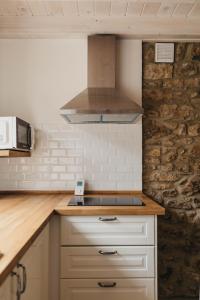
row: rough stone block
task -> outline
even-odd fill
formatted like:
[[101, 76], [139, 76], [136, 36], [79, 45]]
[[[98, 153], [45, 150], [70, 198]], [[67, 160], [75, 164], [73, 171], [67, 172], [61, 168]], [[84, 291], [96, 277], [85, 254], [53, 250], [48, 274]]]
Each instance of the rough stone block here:
[[160, 171], [154, 171], [150, 174], [149, 179], [151, 181], [158, 181], [158, 179], [161, 183], [163, 181], [168, 182], [175, 181], [179, 179], [180, 177], [178, 173], [176, 172], [170, 172], [168, 173]]
[[185, 56], [187, 45], [186, 43], [177, 43], [175, 46], [175, 60], [176, 62], [183, 61]]
[[163, 80], [163, 86], [164, 88], [173, 89], [182, 89], [184, 86], [184, 80], [182, 79], [165, 79], [167, 80]]
[[173, 70], [173, 66], [170, 64], [146, 64], [148, 65], [144, 65], [144, 69], [143, 70], [144, 74], [143, 75], [144, 79], [148, 79], [153, 80], [163, 79], [172, 78]]
[[176, 104], [172, 104], [168, 105], [169, 104], [164, 104], [160, 106], [160, 110], [159, 108], [161, 118], [176, 118], [178, 113], [177, 108], [178, 110], [178, 106]]
[[143, 61], [146, 63], [154, 63], [155, 61], [155, 44], [153, 43], [144, 43], [143, 46]]
[[174, 74], [175, 78], [185, 78], [192, 77], [196, 75], [198, 75], [199, 72], [198, 63], [194, 62], [182, 62], [184, 63], [175, 64], [174, 69]]
[[200, 121], [199, 123], [188, 126], [188, 135], [193, 137], [200, 136]]
[[155, 147], [151, 146], [153, 147], [144, 149], [145, 155], [148, 156], [156, 157], [160, 157], [161, 152], [160, 147], [154, 146]]

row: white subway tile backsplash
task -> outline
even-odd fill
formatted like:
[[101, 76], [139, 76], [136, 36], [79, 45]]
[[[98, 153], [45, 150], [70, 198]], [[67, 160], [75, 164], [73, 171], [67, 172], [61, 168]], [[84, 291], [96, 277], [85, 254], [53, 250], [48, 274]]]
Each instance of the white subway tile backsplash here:
[[10, 175], [13, 171], [15, 173], [17, 170], [17, 165], [12, 165], [6, 164], [8, 165], [0, 165], [0, 172], [10, 173]]
[[51, 140], [48, 144], [48, 146], [50, 149], [54, 149], [58, 148], [59, 144], [59, 142], [54, 142], [56, 141], [51, 142]]
[[0, 190], [21, 190], [25, 189], [48, 190], [69, 190], [74, 189], [75, 184], [75, 180], [82, 178], [86, 180], [88, 189], [95, 190], [140, 190], [142, 187], [142, 129], [141, 124], [133, 125], [79, 125], [75, 126], [61, 123], [53, 123], [49, 124], [39, 124], [36, 128], [36, 143], [35, 148], [30, 158], [13, 158], [0, 160]]
[[59, 175], [57, 173], [53, 173], [49, 172], [51, 173], [41, 173], [40, 175], [40, 179], [43, 180], [58, 180]]
[[39, 172], [37, 173], [44, 172], [49, 172], [50, 170], [50, 166], [48, 165], [34, 165], [36, 166], [32, 166], [32, 171], [35, 172]]
[[69, 149], [66, 151], [67, 155], [67, 156], [72, 157], [80, 157], [82, 155], [82, 151], [79, 149]]
[[30, 172], [32, 173], [25, 172], [25, 180], [30, 181], [37, 181], [40, 177], [41, 179], [41, 174], [36, 173], [34, 172]]
[[70, 190], [70, 186], [66, 185], [69, 183], [67, 182], [62, 181], [56, 180], [58, 181], [53, 181], [51, 182], [51, 186], [50, 190], [60, 190], [58, 189], [63, 190]]
[[59, 149], [53, 149], [55, 150], [51, 150], [51, 155], [54, 156], [58, 157], [63, 156], [65, 156], [66, 151], [62, 149], [63, 150]]
[[73, 165], [69, 166], [71, 165], [67, 166], [67, 172], [74, 173], [81, 172], [82, 170], [82, 166], [75, 166], [77, 165], [71, 166]]
[[23, 173], [15, 172], [17, 173], [12, 172], [14, 173], [9, 173], [9, 180], [12, 180], [10, 181], [15, 180], [24, 180], [25, 176], [25, 174]]
[[74, 180], [75, 178], [74, 174], [64, 173], [66, 174], [60, 174], [60, 176], [59, 176], [61, 180]]
[[60, 173], [61, 172], [65, 172], [66, 168], [67, 167], [59, 165], [57, 166], [52, 166], [51, 168], [52, 172], [56, 172]]
[[10, 181], [12, 180], [3, 179], [5, 180], [0, 180], [1, 190], [5, 191], [6, 190], [17, 190], [18, 188], [18, 184], [16, 180]]
[[75, 162], [76, 162], [74, 158], [70, 157], [71, 158], [67, 157], [61, 157], [63, 158], [59, 158], [58, 162], [59, 160], [59, 164], [63, 164], [70, 165], [75, 164]]
[[72, 148], [75, 148], [76, 144], [76, 141], [72, 140], [71, 141], [69, 140], [65, 141], [65, 140], [59, 142], [59, 147], [62, 148], [66, 149], [70, 148], [74, 149]]
[[30, 165], [17, 165], [17, 171], [20, 172], [26, 172], [27, 173], [32, 171], [32, 166]]
[[2, 181], [3, 179], [3, 181], [11, 179], [10, 178], [9, 173], [3, 172], [4, 173], [0, 173], [0, 181]]
[[53, 164], [57, 164], [58, 162], [58, 158], [48, 157], [50, 158], [43, 158], [41, 162], [43, 162], [45, 164], [49, 164], [49, 165]]

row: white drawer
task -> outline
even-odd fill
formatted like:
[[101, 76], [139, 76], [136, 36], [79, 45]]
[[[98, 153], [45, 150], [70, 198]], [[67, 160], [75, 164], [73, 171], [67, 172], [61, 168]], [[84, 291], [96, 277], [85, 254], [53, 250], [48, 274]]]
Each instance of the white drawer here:
[[[77, 279], [73, 280], [67, 279], [61, 279], [61, 300], [123, 300], [134, 300], [132, 299], [141, 300], [154, 300], [154, 279], [147, 278], [149, 279], [110, 279], [106, 280], [98, 279]], [[98, 284], [105, 285], [113, 285], [113, 287], [102, 287]]]
[[93, 216], [86, 217], [72, 216], [68, 216], [66, 217], [61, 217], [61, 245], [129, 245], [154, 245], [154, 216], [103, 216], [99, 217]]
[[111, 246], [107, 247], [103, 246], [97, 246], [95, 247], [61, 247], [61, 278], [107, 278], [111, 277], [115, 278], [134, 277], [154, 277], [154, 246], [120, 246]]

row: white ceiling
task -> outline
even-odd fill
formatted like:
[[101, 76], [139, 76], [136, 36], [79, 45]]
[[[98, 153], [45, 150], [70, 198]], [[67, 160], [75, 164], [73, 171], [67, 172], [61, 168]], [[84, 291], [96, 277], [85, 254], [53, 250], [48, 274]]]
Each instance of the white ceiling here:
[[185, 39], [200, 39], [200, 0], [133, 0], [129, 1], [121, 0], [115, 0], [111, 1], [105, 0], [93, 0], [89, 1], [81, 0], [77, 1], [53, 0], [0, 0], [0, 38], [27, 38], [76, 37], [96, 33], [113, 33], [134, 38], [138, 38], [149, 39], [153, 38], [162, 39], [176, 39], [180, 38]]

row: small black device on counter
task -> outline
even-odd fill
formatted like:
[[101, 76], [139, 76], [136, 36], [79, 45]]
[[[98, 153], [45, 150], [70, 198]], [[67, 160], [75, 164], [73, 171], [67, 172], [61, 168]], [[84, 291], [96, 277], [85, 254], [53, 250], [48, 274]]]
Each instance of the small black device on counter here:
[[73, 197], [72, 197], [68, 205], [71, 206], [144, 206], [144, 203], [139, 198], [135, 197], [122, 197], [124, 196], [118, 197], [93, 197], [95, 196], [87, 197], [79, 196], [75, 196]]

